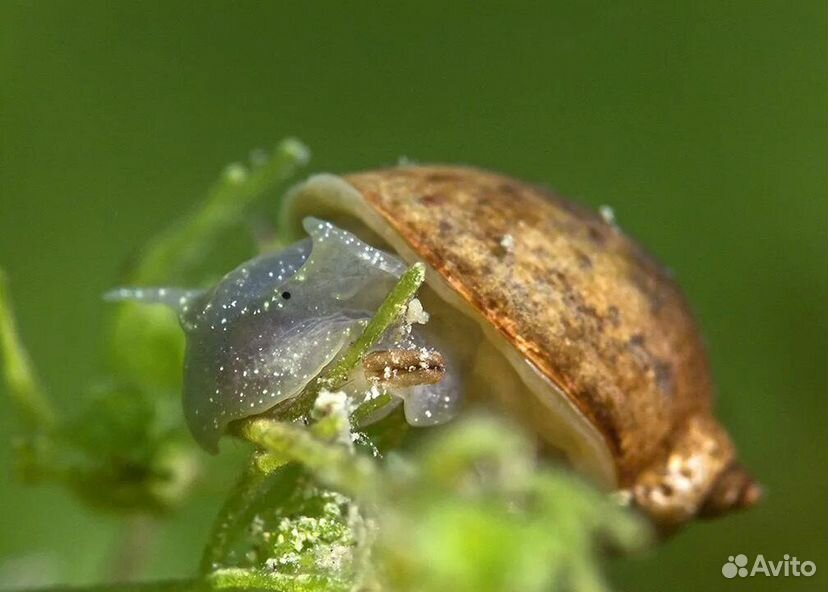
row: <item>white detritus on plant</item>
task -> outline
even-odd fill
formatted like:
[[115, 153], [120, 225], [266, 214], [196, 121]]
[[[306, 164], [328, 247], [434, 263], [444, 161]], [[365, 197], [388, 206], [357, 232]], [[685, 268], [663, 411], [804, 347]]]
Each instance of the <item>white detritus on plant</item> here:
[[421, 302], [418, 298], [413, 298], [408, 304], [405, 314], [404, 322], [408, 325], [419, 324], [425, 325], [429, 320], [430, 316], [424, 309]]
[[347, 416], [348, 408], [348, 396], [342, 391], [331, 392], [323, 389], [319, 393], [314, 404], [314, 410], [317, 414], [325, 416], [338, 415], [343, 415]]
[[337, 440], [341, 443], [351, 446], [352, 444], [350, 418], [351, 406], [350, 401], [347, 395], [343, 390], [332, 392], [324, 389], [319, 392], [315, 401], [312, 413], [313, 417], [320, 417], [333, 418], [337, 419], [339, 432]]
[[430, 368], [429, 361], [434, 351], [424, 347], [419, 348], [419, 366], [424, 369]]
[[406, 306], [405, 312], [402, 315], [398, 326], [391, 334], [395, 343], [401, 343], [410, 339], [413, 324], [425, 325], [429, 321], [430, 317], [429, 313], [425, 310], [421, 302], [418, 298], [413, 298]]
[[[268, 558], [259, 564], [267, 575], [284, 578], [286, 582], [298, 583], [312, 573], [338, 586], [351, 577], [356, 568], [357, 554], [363, 543], [361, 539], [365, 528], [361, 515], [352, 501], [339, 493], [308, 488], [301, 495], [310, 505], [299, 509], [300, 515], [271, 516], [270, 523], [274, 525], [272, 535], [267, 541], [260, 536], [255, 537], [250, 541], [254, 548], [261, 550]], [[253, 568], [258, 563], [247, 558]], [[301, 515], [308, 510], [314, 515]]]
[[599, 207], [599, 213], [606, 223], [615, 226], [616, 224], [616, 220], [614, 211], [612, 207], [608, 205], [603, 205]]
[[379, 397], [383, 394], [379, 387], [374, 383], [370, 388], [365, 391], [365, 395], [362, 403], [373, 400]]

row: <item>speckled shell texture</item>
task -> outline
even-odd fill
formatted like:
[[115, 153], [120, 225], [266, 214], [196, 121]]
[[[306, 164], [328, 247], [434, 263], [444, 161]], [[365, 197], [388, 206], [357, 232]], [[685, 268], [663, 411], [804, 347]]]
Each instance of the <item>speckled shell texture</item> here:
[[691, 416], [708, 417], [711, 400], [711, 380], [703, 346], [688, 306], [669, 273], [616, 226], [590, 210], [556, 196], [553, 192], [480, 170], [460, 167], [402, 167], [345, 177], [431, 267], [435, 269], [541, 372], [554, 382], [603, 434], [616, 462], [620, 485], [632, 484], [646, 467], [673, 448], [672, 435], [683, 430]]

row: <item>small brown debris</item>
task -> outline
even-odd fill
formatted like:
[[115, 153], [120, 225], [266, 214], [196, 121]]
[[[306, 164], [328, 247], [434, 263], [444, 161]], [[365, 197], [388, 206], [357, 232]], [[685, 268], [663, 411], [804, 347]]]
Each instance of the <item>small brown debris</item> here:
[[434, 384], [439, 382], [445, 373], [445, 362], [443, 357], [439, 352], [423, 349], [418, 350], [410, 349], [404, 349], [382, 350], [369, 353], [363, 359], [363, 368], [366, 376], [369, 380], [393, 387], [406, 387], [427, 384]]

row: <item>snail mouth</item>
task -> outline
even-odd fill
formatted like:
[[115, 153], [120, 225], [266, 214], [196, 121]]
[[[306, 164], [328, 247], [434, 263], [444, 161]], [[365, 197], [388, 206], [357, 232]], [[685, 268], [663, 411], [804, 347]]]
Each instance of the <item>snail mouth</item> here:
[[737, 510], [747, 509], [759, 503], [764, 495], [761, 486], [753, 480], [740, 463], [734, 462], [721, 473], [714, 483], [712, 488], [700, 510], [699, 515], [705, 517], [714, 517]]
[[[618, 481], [614, 460], [603, 435], [571, 402], [567, 396], [525, 358], [512, 343], [497, 332], [473, 306], [459, 295], [436, 270], [428, 268], [426, 282], [418, 296], [432, 317], [427, 326], [440, 345], [440, 349], [461, 373], [462, 399], [477, 406], [492, 407], [513, 417], [537, 434], [540, 450], [564, 454], [571, 465], [594, 480], [597, 485], [609, 491], [617, 487]], [[373, 247], [394, 252], [409, 264], [422, 259], [408, 241], [397, 233], [390, 222], [367, 203], [359, 192], [344, 179], [331, 175], [317, 175], [292, 190], [285, 198], [281, 220], [281, 234], [287, 240], [300, 239], [299, 220], [308, 215], [321, 217], [352, 233]]]

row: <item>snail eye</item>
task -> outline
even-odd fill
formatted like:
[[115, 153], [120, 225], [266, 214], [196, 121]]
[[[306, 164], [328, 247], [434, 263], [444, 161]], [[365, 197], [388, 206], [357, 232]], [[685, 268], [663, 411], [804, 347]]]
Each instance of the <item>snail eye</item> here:
[[291, 293], [287, 291], [283, 291], [285, 292], [282, 292], [281, 297], [285, 300], [289, 300], [291, 297]]

